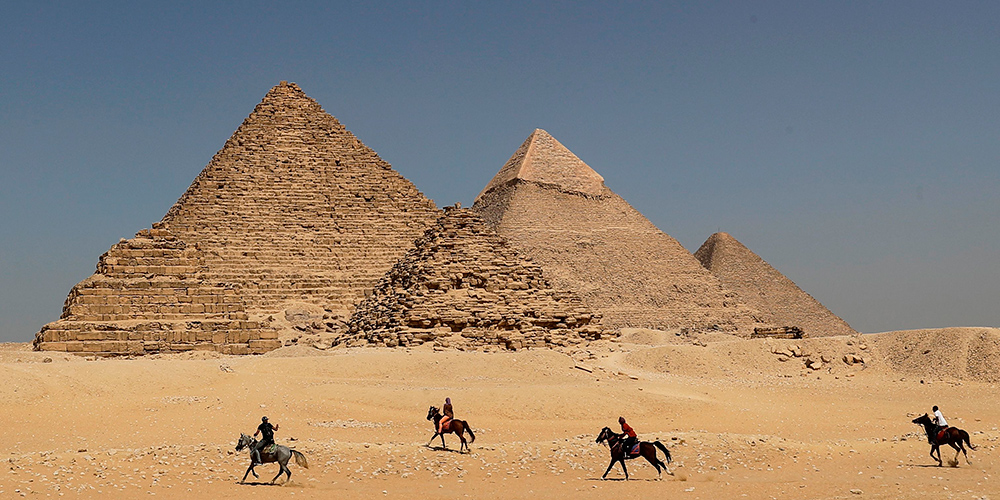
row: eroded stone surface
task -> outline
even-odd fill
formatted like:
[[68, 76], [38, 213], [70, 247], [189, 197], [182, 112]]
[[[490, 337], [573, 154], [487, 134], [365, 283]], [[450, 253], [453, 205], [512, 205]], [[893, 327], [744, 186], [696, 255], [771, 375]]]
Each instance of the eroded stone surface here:
[[371, 296], [360, 304], [350, 322], [350, 333], [339, 339], [340, 343], [406, 346], [432, 341], [439, 345], [464, 348], [494, 345], [509, 348], [566, 346], [606, 335], [597, 316], [571, 291], [552, 287], [541, 266], [521, 255], [471, 210], [449, 207], [441, 218], [416, 241], [415, 245], [378, 284]]

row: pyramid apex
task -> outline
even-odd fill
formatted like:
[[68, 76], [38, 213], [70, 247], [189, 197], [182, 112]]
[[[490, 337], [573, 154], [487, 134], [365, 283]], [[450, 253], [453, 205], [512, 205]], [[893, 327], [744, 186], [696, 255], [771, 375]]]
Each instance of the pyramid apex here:
[[603, 177], [580, 159], [545, 130], [536, 128], [484, 189], [477, 198], [498, 188], [520, 181], [533, 183], [556, 188], [565, 192], [596, 196], [603, 194], [605, 189]]
[[728, 233], [720, 231], [713, 234], [706, 240], [705, 244], [728, 243], [736, 243], [742, 245], [739, 241]]
[[714, 266], [718, 265], [717, 261], [723, 253], [731, 252], [735, 251], [745, 255], [748, 252], [753, 255], [745, 246], [729, 234], [725, 232], [720, 231], [711, 235], [694, 254], [694, 255], [707, 270], [713, 270]]

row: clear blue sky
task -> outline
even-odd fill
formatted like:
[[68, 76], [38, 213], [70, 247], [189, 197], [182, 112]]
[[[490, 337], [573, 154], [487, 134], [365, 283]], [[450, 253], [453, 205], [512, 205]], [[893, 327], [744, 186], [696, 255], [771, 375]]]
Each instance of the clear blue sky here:
[[1000, 326], [1000, 2], [624, 2], [613, 8], [602, 2], [390, 2], [175, 2], [5, 2], [0, 5], [0, 341], [29, 341], [41, 325], [58, 317], [69, 288], [92, 273], [99, 256], [117, 241], [158, 221], [268, 90], [282, 79], [295, 82], [440, 205], [469, 203], [533, 129], [543, 127], [604, 176], [607, 184], [692, 252], [717, 229], [729, 232], [858, 329], [867, 332], [942, 326]]

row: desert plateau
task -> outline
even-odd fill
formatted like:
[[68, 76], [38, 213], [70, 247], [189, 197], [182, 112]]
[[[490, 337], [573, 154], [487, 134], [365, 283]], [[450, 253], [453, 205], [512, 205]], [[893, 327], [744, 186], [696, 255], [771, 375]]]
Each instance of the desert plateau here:
[[[201, 352], [107, 359], [30, 350], [29, 344], [4, 344], [1, 350], [5, 452], [0, 478], [0, 496], [7, 498], [205, 498], [619, 498], [623, 496], [693, 499], [994, 498], [1000, 493], [997, 461], [1000, 363], [1000, 329], [954, 328], [804, 339], [740, 339], [724, 334], [688, 335], [678, 332], [626, 328], [619, 338], [559, 350], [443, 349], [426, 344], [412, 348], [317, 348], [294, 344], [257, 357]], [[261, 478], [239, 484], [250, 458], [233, 450], [240, 433], [251, 433], [264, 414], [280, 426], [275, 439], [306, 454], [309, 469], [291, 465], [291, 481], [268, 485], [278, 466], [259, 466]], [[628, 482], [617, 464], [602, 482], [609, 459], [608, 447], [594, 441], [603, 426], [615, 427], [618, 416], [625, 416], [643, 440], [660, 440], [672, 453], [671, 473], [660, 476], [640, 458], [628, 462]], [[977, 449], [952, 467], [953, 450], [944, 448], [942, 468], [928, 456], [929, 446], [921, 428], [909, 421], [939, 404], [952, 425], [968, 430]], [[428, 441], [434, 430], [425, 418], [429, 405], [440, 406], [446, 396], [453, 399], [457, 418], [468, 421], [476, 436], [469, 453], [457, 453], [458, 440], [449, 433], [446, 450]]]

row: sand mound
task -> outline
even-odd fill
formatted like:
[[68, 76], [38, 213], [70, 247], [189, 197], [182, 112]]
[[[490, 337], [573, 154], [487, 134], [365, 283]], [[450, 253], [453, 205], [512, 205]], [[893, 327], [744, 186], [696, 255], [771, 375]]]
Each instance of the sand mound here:
[[908, 375], [943, 380], [972, 380], [991, 383], [1000, 382], [1000, 328], [943, 328], [889, 332], [865, 336], [872, 339], [873, 350], [881, 361], [891, 370]]
[[[663, 331], [664, 336], [660, 345], [649, 342], [643, 343], [652, 347], [633, 351], [625, 357], [624, 362], [627, 366], [653, 372], [695, 376], [723, 377], [728, 376], [800, 376], [814, 374], [826, 374], [841, 375], [856, 372], [869, 367], [870, 352], [866, 337], [851, 336], [829, 337], [806, 339], [767, 339], [741, 340], [728, 335], [720, 335], [691, 337], [667, 334]], [[654, 331], [623, 333], [623, 341], [654, 340]]]
[[626, 366], [652, 372], [700, 376], [789, 376], [815, 374], [843, 375], [864, 370], [886, 374], [897, 374], [932, 380], [964, 380], [991, 383], [1000, 382], [1000, 328], [944, 328], [805, 339], [772, 339], [736, 340], [727, 335], [691, 336], [657, 330], [623, 329], [620, 342], [631, 350], [622, 361]]

